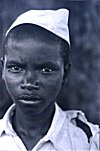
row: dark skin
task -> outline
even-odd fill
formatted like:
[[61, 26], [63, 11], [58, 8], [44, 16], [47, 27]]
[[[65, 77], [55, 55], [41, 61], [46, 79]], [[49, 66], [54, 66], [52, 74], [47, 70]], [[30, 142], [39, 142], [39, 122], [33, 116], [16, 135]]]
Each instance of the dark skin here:
[[52, 121], [55, 110], [54, 106], [56, 98], [58, 94], [62, 87], [62, 83], [63, 83], [69, 69], [69, 64], [65, 66], [64, 67], [64, 62], [59, 50], [57, 44], [54, 44], [53, 42], [49, 44], [48, 41], [40, 40], [38, 41], [31, 37], [25, 37], [22, 41], [16, 40], [12, 41], [12, 39], [8, 39], [7, 52], [4, 61], [2, 78], [4, 79], [7, 89], [11, 97], [15, 103], [16, 104], [16, 108], [15, 113], [13, 117], [12, 124], [14, 129], [23, 142], [27, 149], [29, 150], [33, 149], [33, 148], [42, 137], [47, 133]]

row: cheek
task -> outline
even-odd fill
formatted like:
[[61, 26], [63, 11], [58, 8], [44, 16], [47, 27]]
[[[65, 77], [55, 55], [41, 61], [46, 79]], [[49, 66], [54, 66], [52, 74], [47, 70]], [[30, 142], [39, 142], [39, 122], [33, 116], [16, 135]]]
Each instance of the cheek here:
[[45, 89], [45, 93], [47, 94], [51, 97], [56, 97], [61, 89], [63, 80], [63, 76], [61, 75], [57, 75], [53, 77], [49, 79], [49, 77], [44, 83], [43, 81]]
[[14, 97], [16, 97], [18, 89], [18, 81], [7, 74], [6, 73], [5, 79], [4, 79], [7, 90], [13, 100]]
[[16, 93], [16, 83], [11, 83], [13, 82], [7, 79], [5, 82], [6, 87], [9, 94], [10, 94], [10, 95], [12, 99], [14, 95], [15, 96], [16, 95], [15, 91]]

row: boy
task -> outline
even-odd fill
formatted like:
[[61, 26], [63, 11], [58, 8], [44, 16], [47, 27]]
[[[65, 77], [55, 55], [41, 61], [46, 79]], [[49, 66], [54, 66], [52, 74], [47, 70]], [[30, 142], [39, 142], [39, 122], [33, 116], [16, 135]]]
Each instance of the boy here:
[[4, 46], [3, 65], [3, 70], [2, 77], [5, 82], [8, 91], [14, 103], [8, 110], [0, 122], [0, 150], [22, 150], [45, 151], [49, 151], [84, 150], [99, 150], [99, 130], [98, 126], [90, 124], [85, 118], [83, 114], [79, 111], [62, 111], [55, 101], [58, 94], [67, 78], [70, 69], [69, 54], [69, 47], [70, 43], [69, 41], [68, 18], [68, 10], [64, 9], [60, 9], [56, 11], [52, 10], [31, 10], [21, 15], [12, 25], [7, 32]]

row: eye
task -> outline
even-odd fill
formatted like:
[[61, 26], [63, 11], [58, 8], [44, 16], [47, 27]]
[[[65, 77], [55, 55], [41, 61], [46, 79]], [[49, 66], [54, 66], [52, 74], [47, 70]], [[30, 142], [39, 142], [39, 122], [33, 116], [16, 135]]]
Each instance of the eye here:
[[53, 71], [51, 68], [44, 68], [43, 67], [42, 72], [47, 73], [49, 73]]
[[19, 73], [24, 70], [20, 67], [18, 66], [10, 66], [8, 69], [8, 71], [15, 73]]

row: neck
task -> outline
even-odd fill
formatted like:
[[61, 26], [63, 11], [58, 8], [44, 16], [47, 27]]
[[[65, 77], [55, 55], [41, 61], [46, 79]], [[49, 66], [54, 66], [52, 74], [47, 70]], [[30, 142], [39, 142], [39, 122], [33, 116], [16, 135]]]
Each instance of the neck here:
[[16, 109], [13, 121], [13, 126], [16, 132], [20, 137], [22, 133], [23, 134], [28, 137], [44, 136], [47, 132], [50, 127], [54, 113], [54, 105], [50, 105], [44, 112], [38, 115], [32, 115], [30, 116], [29, 112], [28, 114], [24, 114], [16, 105]]

